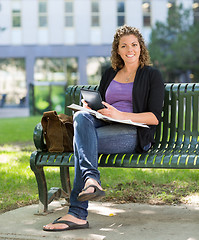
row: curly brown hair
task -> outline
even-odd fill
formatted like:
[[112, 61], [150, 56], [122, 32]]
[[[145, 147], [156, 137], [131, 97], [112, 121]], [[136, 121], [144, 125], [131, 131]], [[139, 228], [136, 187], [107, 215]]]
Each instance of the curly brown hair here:
[[124, 25], [120, 27], [116, 30], [116, 31], [112, 45], [111, 58], [111, 64], [114, 70], [119, 69], [120, 69], [124, 66], [124, 62], [123, 60], [118, 53], [118, 47], [121, 37], [128, 35], [133, 35], [137, 38], [140, 45], [140, 55], [139, 59], [141, 67], [142, 67], [145, 65], [150, 65], [150, 58], [149, 53], [145, 44], [143, 37], [137, 28], [125, 25]]

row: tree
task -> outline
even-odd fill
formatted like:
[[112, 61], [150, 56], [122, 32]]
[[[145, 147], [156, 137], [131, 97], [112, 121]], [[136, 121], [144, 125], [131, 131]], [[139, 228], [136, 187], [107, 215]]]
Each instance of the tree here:
[[192, 72], [195, 76], [194, 80], [197, 81], [199, 60], [199, 29], [198, 24], [192, 26], [191, 16], [189, 10], [184, 10], [182, 5], [174, 5], [170, 11], [169, 9], [167, 21], [166, 23], [157, 22], [155, 26], [152, 30], [150, 42], [149, 47], [150, 54], [153, 65], [159, 68], [162, 72], [164, 76], [165, 82], [177, 82], [181, 81], [180, 76], [184, 76], [183, 82], [190, 82], [190, 72]]
[[188, 69], [190, 69], [194, 76], [194, 79], [192, 79], [196, 82], [199, 82], [199, 22], [190, 27], [189, 32], [188, 30], [186, 37], [186, 41], [188, 46], [187, 53], [188, 51], [187, 56], [186, 65]]

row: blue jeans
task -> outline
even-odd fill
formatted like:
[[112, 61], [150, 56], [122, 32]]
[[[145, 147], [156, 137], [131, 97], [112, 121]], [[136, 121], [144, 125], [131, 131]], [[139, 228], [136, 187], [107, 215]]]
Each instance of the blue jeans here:
[[137, 145], [137, 131], [136, 127], [130, 125], [113, 123], [113, 124], [108, 123], [104, 121], [97, 119], [87, 112], [85, 111], [79, 111], [74, 114], [74, 150], [75, 170], [75, 174], [73, 188], [70, 198], [70, 207], [68, 213], [76, 217], [81, 219], [86, 220], [88, 213], [87, 209], [88, 207], [88, 201], [81, 202], [77, 200], [77, 197], [84, 187], [85, 183], [88, 178], [92, 178], [100, 183], [100, 173], [98, 169], [98, 153], [134, 153]]

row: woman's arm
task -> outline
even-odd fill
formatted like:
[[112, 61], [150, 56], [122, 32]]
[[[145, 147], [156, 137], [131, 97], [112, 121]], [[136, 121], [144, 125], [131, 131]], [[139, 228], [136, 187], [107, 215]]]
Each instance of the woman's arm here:
[[104, 115], [115, 119], [122, 120], [130, 120], [134, 122], [143, 123], [147, 124], [148, 125], [158, 125], [159, 122], [156, 116], [151, 112], [136, 113], [122, 112], [118, 110], [109, 104], [105, 102], [101, 102], [108, 108], [105, 108], [97, 111], [100, 113]]
[[[152, 69], [149, 76], [147, 73], [149, 73], [144, 69], [139, 71], [146, 71], [146, 73], [145, 77], [149, 78], [150, 82], [149, 91], [149, 95], [145, 101], [147, 101], [147, 104], [141, 104], [141, 109], [140, 106], [140, 100], [142, 100], [142, 93], [143, 89], [143, 85], [139, 85], [139, 89], [136, 89], [137, 99], [137, 105], [133, 107], [137, 108], [137, 113], [130, 113], [118, 111], [117, 109], [105, 102], [102, 103], [108, 108], [99, 110], [100, 113], [107, 116], [120, 120], [127, 120], [127, 119], [135, 122], [144, 123], [148, 125], [158, 125], [161, 118], [161, 115], [164, 97], [164, 85], [162, 77], [160, 72], [156, 68], [156, 70]], [[142, 80], [140, 83], [145, 84], [145, 81], [142, 83]], [[109, 72], [107, 70], [107, 72], [106, 76], [107, 76]], [[105, 78], [106, 82], [108, 80]], [[102, 86], [105, 83], [103, 82]], [[143, 110], [143, 106], [145, 106], [144, 108]], [[112, 75], [111, 78], [112, 80]], [[139, 90], [141, 89], [142, 91]]]

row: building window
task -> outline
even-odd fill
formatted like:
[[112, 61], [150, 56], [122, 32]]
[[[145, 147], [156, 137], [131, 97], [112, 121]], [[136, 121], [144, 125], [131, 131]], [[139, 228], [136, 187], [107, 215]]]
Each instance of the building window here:
[[35, 81], [39, 81], [58, 82], [64, 82], [68, 84], [68, 85], [73, 84], [77, 84], [78, 78], [77, 80], [78, 74], [77, 75], [78, 67], [78, 63], [77, 58], [37, 58], [36, 61], [34, 69], [34, 77]]
[[167, 8], [170, 10], [172, 10], [176, 5], [176, 0], [169, 0], [167, 4]]
[[25, 62], [25, 58], [1, 58], [0, 61], [0, 93], [5, 96], [5, 106], [13, 106], [17, 105], [20, 106], [24, 105], [24, 101], [26, 97], [27, 92], [26, 81]]
[[[31, 106], [32, 109], [30, 109], [34, 114], [42, 113], [46, 111], [54, 110], [58, 112], [64, 112], [65, 104], [65, 85], [73, 85], [77, 84], [78, 79], [78, 63], [77, 58], [37, 58], [35, 62], [34, 71], [34, 82], [31, 86], [30, 91], [30, 98], [34, 102]], [[32, 105], [35, 107], [33, 109]]]
[[117, 25], [118, 27], [124, 25], [125, 23], [125, 1], [117, 1]]
[[65, 3], [65, 27], [73, 27], [74, 25], [74, 17], [73, 10], [74, 12], [73, 7], [73, 1], [71, 0], [66, 0]]
[[39, 0], [38, 10], [39, 16], [39, 20], [38, 18], [39, 22], [39, 27], [47, 27], [48, 22], [47, 19], [47, 1], [45, 0]]
[[151, 25], [151, 5], [149, 0], [143, 0], [142, 4], [143, 18], [143, 26], [146, 27], [150, 27]]
[[94, 85], [99, 83], [101, 79], [101, 77], [105, 71], [105, 70], [111, 66], [110, 59], [110, 57], [89, 57], [87, 60], [87, 70], [88, 84]]
[[100, 25], [100, 10], [99, 1], [97, 0], [92, 0], [91, 3], [91, 26], [94, 27], [99, 27]]
[[21, 1], [20, 1], [14, 0], [16, 1], [12, 1], [12, 27], [16, 28], [20, 28], [21, 26]]
[[194, 24], [195, 23], [199, 22], [199, 0], [194, 0], [193, 7], [194, 20]]

